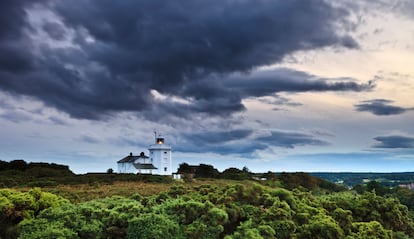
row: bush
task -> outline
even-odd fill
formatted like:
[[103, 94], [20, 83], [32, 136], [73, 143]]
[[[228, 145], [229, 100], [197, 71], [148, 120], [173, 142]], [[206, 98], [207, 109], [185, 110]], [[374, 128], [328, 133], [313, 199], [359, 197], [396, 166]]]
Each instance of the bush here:
[[53, 194], [45, 192], [42, 192], [38, 187], [27, 192], [19, 192], [14, 190], [8, 189], [0, 189], [0, 228], [3, 228], [0, 231], [0, 238], [13, 238], [16, 233], [16, 227], [21, 221], [33, 219], [37, 215], [43, 210], [47, 208], [54, 207], [67, 203], [67, 200]]
[[133, 220], [129, 223], [128, 230], [127, 238], [130, 239], [177, 239], [184, 238], [181, 232], [178, 224], [170, 219], [163, 215], [153, 214], [144, 214]]

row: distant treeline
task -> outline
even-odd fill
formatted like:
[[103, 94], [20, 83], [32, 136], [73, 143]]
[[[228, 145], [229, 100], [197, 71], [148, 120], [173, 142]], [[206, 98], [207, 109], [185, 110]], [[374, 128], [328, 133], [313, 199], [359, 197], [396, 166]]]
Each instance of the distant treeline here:
[[352, 187], [359, 184], [365, 184], [370, 181], [376, 181], [386, 186], [392, 187], [397, 186], [401, 184], [409, 184], [414, 182], [414, 172], [389, 173], [366, 173], [362, 172], [358, 173], [347, 172], [333, 173], [319, 172], [321, 173], [311, 173], [311, 175], [336, 183], [341, 183], [347, 186]]
[[15, 160], [13, 160], [9, 162], [0, 160], [0, 171], [9, 170], [16, 170], [23, 171], [34, 168], [40, 168], [38, 167], [45, 168], [67, 171], [73, 174], [74, 173], [70, 171], [69, 166], [56, 164], [54, 163], [37, 162], [33, 162], [27, 163], [25, 160], [19, 159]]
[[[78, 175], [69, 170], [69, 166], [55, 164], [43, 163], [28, 163], [23, 160], [14, 160], [10, 162], [0, 161], [0, 188], [9, 187], [52, 187], [58, 185], [66, 185], [87, 184], [91, 185], [108, 184], [118, 181], [141, 182], [149, 182], [168, 183], [172, 182], [172, 178], [167, 176], [131, 174], [117, 174], [110, 170], [105, 173], [91, 173]], [[251, 172], [246, 166], [241, 169], [231, 167], [220, 172], [211, 165], [202, 164], [195, 166], [189, 165], [185, 163], [180, 164], [177, 172], [182, 175], [184, 181], [191, 181], [195, 179], [205, 178], [216, 179], [245, 180], [253, 179], [262, 181], [265, 180], [269, 183], [276, 182], [282, 187], [289, 189], [300, 187], [310, 190], [314, 190], [319, 188], [331, 191], [344, 191], [345, 187], [333, 183], [319, 178], [314, 177], [306, 173], [285, 173], [277, 174], [273, 172], [269, 172], [260, 174]]]
[[284, 172], [280, 173], [275, 173], [270, 171], [266, 173], [252, 173], [246, 166], [241, 169], [231, 167], [226, 169], [222, 172], [219, 171], [211, 165], [201, 164], [196, 166], [183, 163], [179, 165], [177, 172], [182, 175], [185, 181], [190, 181], [194, 178], [209, 178], [220, 179], [243, 180], [248, 180], [252, 179], [269, 182], [274, 181], [280, 182], [281, 186], [288, 189], [292, 189], [300, 187], [310, 190], [314, 190], [319, 188], [331, 191], [341, 191], [345, 190], [345, 187], [323, 179], [315, 177], [303, 172], [289, 173]]

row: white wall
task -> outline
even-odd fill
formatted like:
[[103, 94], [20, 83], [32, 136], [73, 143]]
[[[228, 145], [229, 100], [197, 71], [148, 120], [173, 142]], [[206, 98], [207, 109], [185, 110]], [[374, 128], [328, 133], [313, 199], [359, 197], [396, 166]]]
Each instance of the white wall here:
[[150, 159], [152, 159], [152, 161], [153, 165], [158, 169], [153, 171], [153, 174], [166, 175], [172, 175], [172, 153], [171, 148], [170, 146], [162, 145], [153, 145], [149, 147], [150, 155]]
[[117, 163], [118, 165], [118, 173], [134, 173], [134, 175], [137, 171], [138, 170], [134, 167], [133, 163]]

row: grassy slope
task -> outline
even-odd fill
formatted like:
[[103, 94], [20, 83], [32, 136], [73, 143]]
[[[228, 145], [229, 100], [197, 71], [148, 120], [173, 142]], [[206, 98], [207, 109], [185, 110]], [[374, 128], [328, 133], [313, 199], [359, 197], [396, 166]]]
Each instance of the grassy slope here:
[[[77, 203], [113, 196], [120, 196], [129, 197], [135, 194], [138, 194], [142, 196], [147, 196], [156, 195], [162, 192], [170, 191], [173, 187], [181, 187], [186, 191], [191, 191], [196, 187], [203, 185], [213, 185], [218, 188], [222, 188], [233, 184], [240, 183], [248, 187], [254, 184], [256, 182], [247, 180], [243, 181], [239, 181], [219, 179], [201, 179], [191, 181], [193, 182], [174, 181], [166, 183], [136, 182], [116, 181], [108, 184], [102, 183], [70, 185], [62, 185], [42, 187], [42, 191], [49, 192], [63, 197], [70, 200], [73, 203]], [[14, 189], [24, 192], [30, 190], [32, 187], [18, 187]]]

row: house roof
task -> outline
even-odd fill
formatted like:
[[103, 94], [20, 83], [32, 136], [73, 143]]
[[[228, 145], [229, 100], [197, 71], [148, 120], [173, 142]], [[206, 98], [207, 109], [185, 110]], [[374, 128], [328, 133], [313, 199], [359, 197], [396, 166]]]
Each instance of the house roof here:
[[135, 168], [138, 169], [157, 169], [153, 164], [147, 163], [134, 163]]
[[136, 161], [134, 160], [141, 159], [146, 159], [150, 157], [146, 156], [142, 151], [141, 154], [139, 156], [135, 156], [130, 153], [129, 155], [118, 161], [116, 162], [119, 163], [133, 163]]

